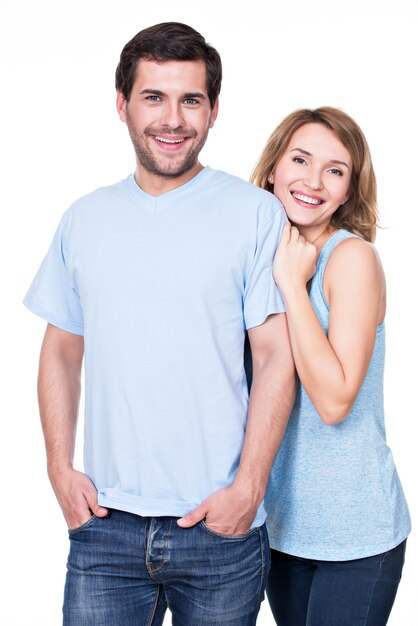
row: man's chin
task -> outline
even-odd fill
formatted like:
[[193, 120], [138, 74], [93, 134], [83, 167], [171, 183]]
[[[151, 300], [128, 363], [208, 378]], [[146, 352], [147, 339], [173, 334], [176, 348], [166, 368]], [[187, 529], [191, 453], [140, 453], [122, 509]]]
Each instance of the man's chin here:
[[195, 168], [197, 164], [197, 160], [191, 162], [187, 162], [176, 166], [168, 167], [158, 166], [157, 164], [143, 163], [142, 164], [149, 172], [157, 176], [168, 179], [175, 179], [180, 177], [186, 174]]

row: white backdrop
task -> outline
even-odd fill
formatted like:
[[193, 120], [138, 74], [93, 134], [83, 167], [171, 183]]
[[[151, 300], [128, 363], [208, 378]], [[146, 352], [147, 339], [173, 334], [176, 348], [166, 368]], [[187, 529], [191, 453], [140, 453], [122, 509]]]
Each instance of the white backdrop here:
[[[0, 126], [1, 203], [0, 260], [2, 302], [1, 345], [2, 413], [0, 447], [2, 486], [1, 542], [2, 598], [0, 605], [0, 623], [9, 626], [55, 626], [59, 625], [67, 545], [65, 524], [48, 483], [35, 392], [38, 352], [45, 324], [24, 309], [22, 299], [46, 251], [61, 214], [74, 199], [96, 187], [118, 181], [134, 169], [134, 156], [125, 126], [120, 123], [114, 105], [114, 72], [122, 46], [139, 30], [157, 22], [173, 20], [189, 23], [220, 51], [225, 66], [219, 116], [202, 155], [202, 162], [247, 178], [271, 130], [290, 110], [327, 104], [343, 108], [360, 123], [369, 141], [378, 178], [382, 228], [376, 243], [385, 267], [388, 285], [386, 394], [387, 432], [414, 520], [418, 514], [416, 432], [416, 356], [418, 352], [415, 307], [416, 237], [418, 206], [416, 196], [418, 131], [417, 114], [418, 6], [416, 0], [353, 0], [343, 3], [327, 0], [231, 2], [216, 0], [205, 3], [189, 0], [160, 0], [156, 2], [93, 0], [0, 0], [0, 63], [2, 87]], [[417, 626], [418, 543], [414, 531], [409, 540], [403, 578], [390, 622], [390, 626]], [[274, 626], [266, 601], [259, 618], [260, 626]]]

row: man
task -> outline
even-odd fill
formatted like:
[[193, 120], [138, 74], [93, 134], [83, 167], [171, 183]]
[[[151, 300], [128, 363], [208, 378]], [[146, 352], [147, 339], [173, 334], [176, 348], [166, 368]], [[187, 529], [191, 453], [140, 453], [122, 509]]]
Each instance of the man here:
[[[136, 174], [111, 187], [102, 188], [77, 201], [64, 215], [49, 251], [24, 301], [29, 308], [49, 321], [41, 352], [39, 379], [40, 412], [46, 444], [49, 476], [70, 531], [70, 551], [64, 601], [64, 625], [161, 625], [168, 604], [176, 624], [239, 626], [254, 624], [263, 595], [269, 557], [262, 502], [270, 468], [285, 428], [294, 393], [294, 373], [282, 300], [270, 274], [272, 260], [285, 217], [274, 196], [236, 178], [201, 165], [197, 158], [217, 117], [221, 75], [220, 55], [194, 29], [179, 23], [163, 23], [139, 32], [123, 49], [116, 75], [117, 107], [121, 120], [126, 123], [136, 152]], [[85, 362], [85, 474], [72, 468], [83, 354]], [[253, 356], [253, 381], [249, 408], [243, 362], [243, 344], [247, 328]]]

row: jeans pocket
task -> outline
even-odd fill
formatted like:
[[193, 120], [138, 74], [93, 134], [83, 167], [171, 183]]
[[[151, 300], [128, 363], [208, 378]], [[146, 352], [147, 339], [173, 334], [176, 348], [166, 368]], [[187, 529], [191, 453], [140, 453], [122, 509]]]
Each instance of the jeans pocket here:
[[258, 527], [250, 529], [247, 533], [235, 535], [222, 534], [212, 529], [208, 526], [203, 519], [199, 524], [203, 531], [207, 534], [213, 537], [225, 540], [232, 541], [242, 541], [255, 534], [258, 533]]
[[96, 515], [93, 514], [88, 520], [81, 525], [77, 527], [68, 529], [68, 532], [70, 536], [89, 527], [97, 518]]

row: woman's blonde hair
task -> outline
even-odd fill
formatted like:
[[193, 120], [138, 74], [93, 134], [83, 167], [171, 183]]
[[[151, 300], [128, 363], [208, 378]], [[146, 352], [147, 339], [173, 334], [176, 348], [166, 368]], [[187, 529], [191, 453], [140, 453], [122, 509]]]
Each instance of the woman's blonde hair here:
[[376, 180], [369, 148], [363, 133], [355, 121], [343, 111], [332, 107], [321, 107], [316, 109], [299, 109], [288, 115], [277, 127], [270, 136], [261, 156], [252, 173], [250, 180], [258, 186], [273, 193], [274, 186], [268, 180], [279, 160], [285, 152], [294, 133], [302, 126], [309, 123], [318, 123], [334, 131], [351, 156], [353, 164], [347, 201], [336, 210], [331, 219], [330, 224], [336, 228], [342, 228], [359, 235], [371, 243], [375, 238], [378, 218]]

